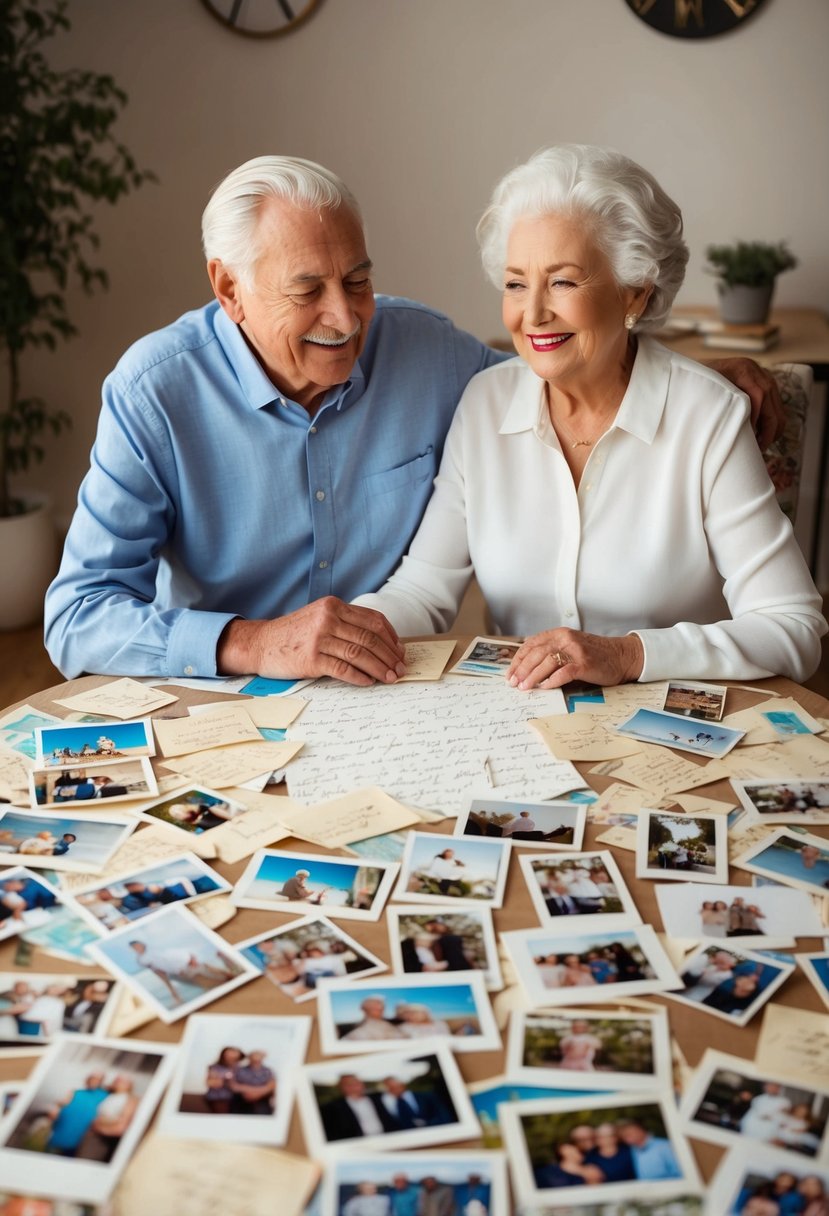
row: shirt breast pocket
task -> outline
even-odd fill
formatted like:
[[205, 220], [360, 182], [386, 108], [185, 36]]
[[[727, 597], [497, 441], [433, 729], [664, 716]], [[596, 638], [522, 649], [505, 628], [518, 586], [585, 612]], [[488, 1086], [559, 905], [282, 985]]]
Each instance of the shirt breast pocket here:
[[362, 482], [363, 499], [367, 540], [370, 548], [378, 550], [395, 549], [402, 553], [415, 531], [430, 495], [436, 469], [434, 449], [431, 444], [424, 453], [401, 465], [366, 476]]

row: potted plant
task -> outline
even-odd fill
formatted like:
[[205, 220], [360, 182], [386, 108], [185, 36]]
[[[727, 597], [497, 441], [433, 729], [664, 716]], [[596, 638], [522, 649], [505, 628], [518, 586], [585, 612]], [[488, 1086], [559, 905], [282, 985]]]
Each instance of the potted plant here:
[[58, 434], [71, 423], [66, 410], [24, 391], [22, 357], [29, 348], [52, 348], [77, 332], [67, 313], [66, 294], [73, 280], [89, 291], [108, 285], [105, 271], [87, 259], [98, 244], [92, 205], [102, 200], [111, 203], [152, 176], [139, 168], [111, 131], [127, 99], [110, 76], [75, 69], [54, 70], [43, 55], [42, 44], [68, 27], [66, 0], [0, 0], [0, 107], [4, 116], [0, 141], [0, 355], [5, 369], [5, 388], [0, 397], [0, 628], [16, 628], [39, 619], [43, 595], [54, 569], [55, 541], [51, 515], [43, 501], [13, 495], [9, 477], [43, 459], [42, 437]]
[[730, 245], [709, 245], [706, 251], [708, 263], [707, 269], [718, 277], [721, 319], [728, 324], [762, 324], [767, 321], [777, 275], [796, 266], [798, 261], [783, 242], [771, 243], [738, 241]]

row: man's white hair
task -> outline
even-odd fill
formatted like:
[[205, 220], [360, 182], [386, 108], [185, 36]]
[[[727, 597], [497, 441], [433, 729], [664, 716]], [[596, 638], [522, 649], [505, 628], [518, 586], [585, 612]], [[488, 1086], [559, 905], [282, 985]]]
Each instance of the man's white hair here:
[[357, 200], [345, 184], [331, 171], [311, 161], [287, 156], [261, 156], [248, 161], [231, 172], [215, 188], [202, 215], [202, 244], [206, 260], [218, 259], [241, 280], [248, 289], [252, 288], [257, 262], [264, 251], [259, 233], [259, 216], [263, 203], [272, 198], [284, 200], [299, 208], [313, 210], [345, 206], [361, 221], [361, 215]]

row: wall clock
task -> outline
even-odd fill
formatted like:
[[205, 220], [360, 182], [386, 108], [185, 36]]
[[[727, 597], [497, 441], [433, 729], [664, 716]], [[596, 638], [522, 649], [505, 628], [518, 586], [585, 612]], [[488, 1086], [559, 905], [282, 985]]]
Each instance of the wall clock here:
[[271, 37], [286, 34], [298, 28], [319, 6], [321, 0], [201, 0], [209, 12], [224, 25], [235, 32], [252, 37]]
[[760, 8], [765, 0], [624, 0], [634, 14], [653, 28], [668, 35], [685, 38], [704, 38], [720, 34], [740, 27]]

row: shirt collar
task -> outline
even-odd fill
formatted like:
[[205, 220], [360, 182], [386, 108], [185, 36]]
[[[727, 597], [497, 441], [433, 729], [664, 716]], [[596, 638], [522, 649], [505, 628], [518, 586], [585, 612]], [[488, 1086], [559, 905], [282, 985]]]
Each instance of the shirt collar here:
[[[251, 408], [260, 409], [277, 401], [296, 404], [275, 386], [248, 345], [239, 326], [229, 318], [222, 308], [217, 303], [214, 324], [214, 329], [218, 340], [235, 374], [239, 384]], [[327, 392], [320, 409], [333, 406], [340, 410], [346, 405], [349, 394], [352, 402], [358, 398], [365, 381], [365, 375], [358, 361], [355, 365], [348, 380], [342, 384], [334, 386]]]
[[[650, 445], [656, 434], [664, 411], [670, 375], [670, 352], [653, 339], [639, 338], [637, 352], [628, 386], [611, 429], [622, 429]], [[551, 442], [549, 433], [552, 429], [546, 405], [542, 381], [526, 366], [525, 375], [521, 375], [499, 431], [502, 435], [532, 430], [540, 439]]]

